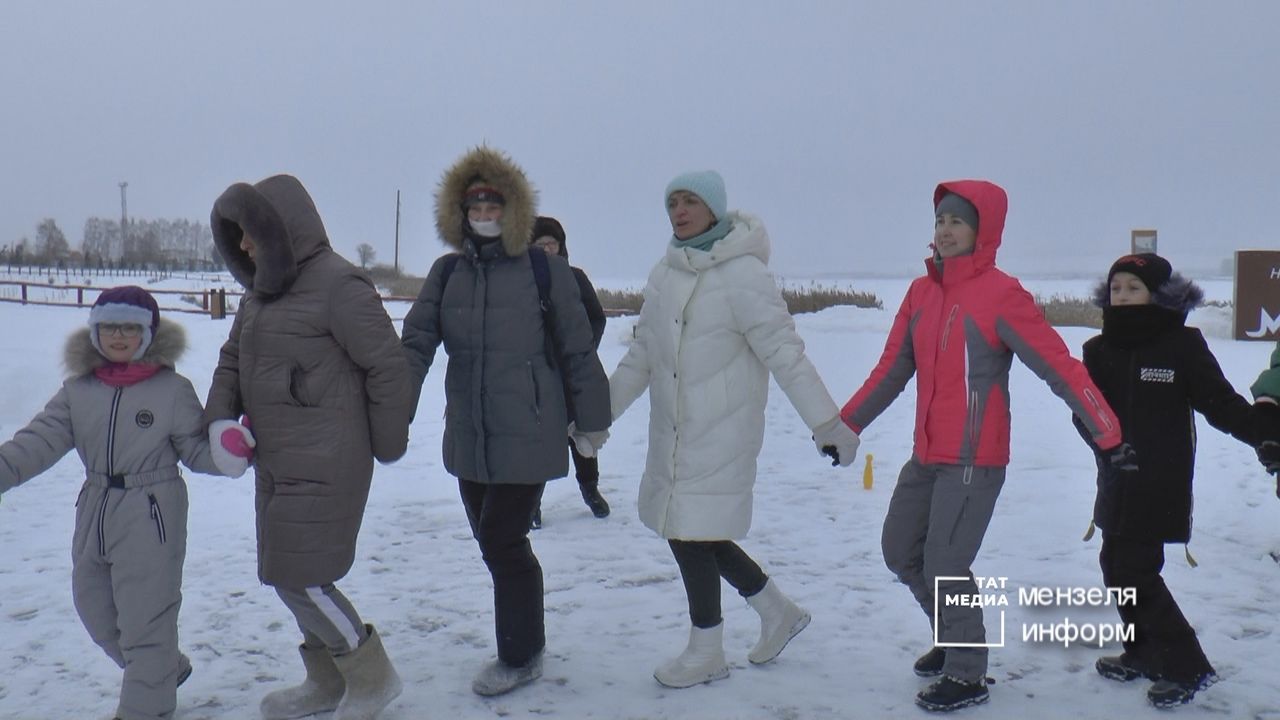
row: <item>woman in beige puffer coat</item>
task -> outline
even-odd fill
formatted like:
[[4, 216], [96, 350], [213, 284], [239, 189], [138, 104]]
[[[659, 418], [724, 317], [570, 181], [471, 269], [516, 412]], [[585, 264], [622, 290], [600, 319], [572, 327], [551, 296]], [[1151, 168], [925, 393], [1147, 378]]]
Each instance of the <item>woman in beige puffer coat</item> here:
[[400, 458], [406, 450], [409, 414], [407, 366], [394, 329], [375, 288], [364, 273], [332, 250], [319, 214], [305, 188], [293, 176], [276, 175], [253, 185], [237, 182], [216, 200], [211, 219], [216, 248], [246, 292], [215, 371], [205, 410], [210, 421], [247, 414], [256, 438], [256, 510], [260, 580], [274, 587], [296, 618], [305, 639], [300, 649], [309, 678], [303, 685], [271, 693], [261, 702], [264, 718], [281, 719], [336, 709], [334, 719], [371, 718], [400, 693], [400, 682], [372, 625], [366, 625], [334, 583], [350, 571], [376, 460], [386, 463]]

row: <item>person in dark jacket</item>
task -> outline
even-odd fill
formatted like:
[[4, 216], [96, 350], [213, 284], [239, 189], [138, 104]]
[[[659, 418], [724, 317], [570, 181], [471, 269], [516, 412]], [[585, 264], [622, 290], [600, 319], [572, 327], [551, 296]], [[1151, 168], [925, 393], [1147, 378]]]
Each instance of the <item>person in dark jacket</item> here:
[[[610, 514], [610, 507], [599, 491], [599, 469], [597, 457], [586, 457], [579, 452], [571, 438], [568, 443], [580, 491], [584, 501], [595, 517], [604, 518]], [[571, 266], [591, 328], [593, 345], [598, 350], [606, 324], [606, 316], [593, 285], [584, 271], [577, 267]], [[532, 246], [551, 255], [557, 255], [568, 260], [564, 229], [556, 217], [540, 216], [535, 219]], [[535, 510], [531, 527], [536, 530], [542, 526], [541, 505]], [[573, 409], [569, 408], [569, 420], [573, 422]]]
[[[566, 407], [574, 407], [576, 425], [572, 433], [579, 452], [591, 457], [606, 441], [611, 420], [607, 378], [596, 354], [589, 323], [572, 270], [562, 257], [547, 256], [550, 309], [544, 314], [530, 254], [536, 196], [522, 170], [505, 154], [480, 146], [466, 153], [446, 172], [436, 192], [436, 226], [442, 240], [454, 251], [436, 260], [403, 324], [402, 344], [411, 366], [413, 407], [417, 405], [423, 381], [441, 343], [448, 355], [443, 460], [446, 471], [456, 477], [468, 519], [493, 582], [498, 660], [485, 665], [473, 681], [473, 691], [486, 697], [507, 692], [540, 678], [545, 644], [542, 571], [528, 539], [531, 517], [547, 481], [567, 475], [569, 462], [565, 444], [569, 420]], [[556, 356], [549, 358], [548, 337]]]
[[276, 175], [254, 184], [234, 183], [216, 200], [210, 217], [215, 246], [232, 274], [246, 291], [214, 372], [205, 412], [210, 421], [247, 415], [257, 439], [256, 498], [258, 573], [262, 583], [272, 586], [294, 616], [304, 639], [299, 649], [308, 678], [300, 685], [271, 692], [260, 703], [264, 719], [279, 720], [332, 710], [334, 720], [372, 719], [401, 692], [401, 682], [373, 625], [366, 625], [350, 601], [334, 584], [350, 571], [372, 479], [374, 462], [392, 463], [406, 452], [410, 411], [407, 366], [394, 328], [369, 277], [333, 250], [317, 209], [303, 185], [291, 175]]
[[1083, 363], [1119, 419], [1124, 437], [1140, 458], [1136, 469], [1118, 471], [1100, 458], [1094, 524], [1103, 530], [1100, 563], [1106, 586], [1136, 589], [1136, 603], [1116, 605], [1122, 620], [1133, 628], [1134, 638], [1125, 642], [1123, 655], [1099, 658], [1095, 669], [1106, 678], [1124, 681], [1145, 677], [1156, 681], [1147, 692], [1149, 701], [1160, 708], [1186, 703], [1218, 677], [1161, 576], [1165, 543], [1187, 543], [1191, 537], [1192, 485], [1195, 449], [1194, 412], [1201, 412], [1212, 426], [1254, 447], [1272, 434], [1267, 418], [1231, 388], [1199, 330], [1185, 325], [1187, 314], [1203, 300], [1202, 290], [1173, 270], [1167, 260], [1151, 253], [1119, 257], [1094, 295], [1103, 312], [1103, 331], [1083, 344]]

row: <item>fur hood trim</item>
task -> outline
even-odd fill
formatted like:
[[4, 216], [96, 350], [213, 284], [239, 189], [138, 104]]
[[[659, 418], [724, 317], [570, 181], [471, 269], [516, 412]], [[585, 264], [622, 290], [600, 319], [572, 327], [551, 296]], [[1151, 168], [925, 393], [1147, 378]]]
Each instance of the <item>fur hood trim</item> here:
[[[1204, 293], [1200, 287], [1177, 272], [1173, 272], [1171, 276], [1152, 296], [1152, 304], [1172, 310], [1185, 315], [1203, 303]], [[1104, 279], [1094, 287], [1093, 301], [1096, 306], [1104, 308], [1110, 306], [1110, 294], [1109, 283]]]
[[[297, 277], [299, 266], [318, 252], [331, 247], [321, 219], [308, 192], [294, 176], [276, 175], [254, 184], [234, 183], [215, 202], [211, 215], [211, 225], [215, 246], [235, 279], [249, 291], [265, 300], [274, 299], [287, 292]], [[239, 246], [246, 231], [256, 243], [256, 259], [251, 259]]]
[[475, 179], [482, 178], [504, 196], [505, 202], [501, 223], [502, 229], [501, 241], [506, 255], [514, 257], [527, 253], [537, 212], [537, 193], [527, 179], [522, 169], [503, 152], [481, 145], [468, 151], [445, 172], [437, 188], [435, 198], [435, 217], [437, 230], [442, 241], [454, 251], [463, 251], [466, 238], [464, 232], [466, 214], [462, 206], [467, 186]]
[[[183, 326], [169, 319], [161, 318], [153, 340], [141, 358], [135, 362], [158, 364], [173, 369], [187, 347], [185, 331]], [[81, 376], [108, 364], [108, 360], [93, 346], [90, 335], [91, 329], [86, 327], [75, 331], [68, 337], [64, 349], [63, 363], [69, 376]]]

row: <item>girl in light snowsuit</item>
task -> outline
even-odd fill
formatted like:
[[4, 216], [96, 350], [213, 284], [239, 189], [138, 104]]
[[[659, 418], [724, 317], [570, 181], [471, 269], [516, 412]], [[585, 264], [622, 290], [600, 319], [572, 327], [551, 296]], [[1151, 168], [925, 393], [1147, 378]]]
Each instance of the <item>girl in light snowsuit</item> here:
[[735, 541], [745, 537], [750, 526], [757, 458], [762, 446], [769, 378], [772, 374], [815, 437], [818, 448], [845, 466], [853, 462], [859, 439], [840, 419], [837, 407], [809, 359], [779, 290], [767, 266], [771, 245], [761, 220], [742, 212], [728, 212], [723, 179], [713, 171], [685, 173], [669, 183], [664, 197], [673, 232], [663, 257], [649, 275], [634, 341], [609, 380], [613, 415], [618, 418], [646, 389], [650, 397], [649, 448], [640, 487], [639, 514], [645, 525], [667, 540], [683, 577], [692, 625], [686, 650], [654, 671], [655, 680], [668, 687], [683, 688], [727, 677], [720, 598], [721, 576], [760, 614], [762, 635], [747, 657], [754, 665], [770, 662], [809, 622], [810, 614], [792, 602]]
[[[78, 497], [72, 549], [72, 582], [75, 607], [89, 635], [124, 672], [116, 715], [119, 720], [164, 720], [174, 716], [177, 686], [192, 672], [189, 660], [179, 651], [177, 626], [186, 543], [188, 497], [178, 462], [199, 473], [240, 476], [248, 462], [221, 449], [222, 431], [245, 432], [237, 423], [224, 423], [206, 430], [201, 404], [189, 380], [173, 369], [186, 347], [183, 327], [161, 317], [155, 299], [142, 288], [127, 286], [103, 290], [90, 310], [89, 327], [74, 332], [65, 345], [64, 360], [70, 376], [42, 411], [0, 448], [0, 491], [7, 490], [44, 472], [74, 448], [86, 468], [86, 479]], [[211, 453], [210, 436], [219, 436], [218, 451]], [[37, 714], [47, 718], [60, 715], [47, 707]]]

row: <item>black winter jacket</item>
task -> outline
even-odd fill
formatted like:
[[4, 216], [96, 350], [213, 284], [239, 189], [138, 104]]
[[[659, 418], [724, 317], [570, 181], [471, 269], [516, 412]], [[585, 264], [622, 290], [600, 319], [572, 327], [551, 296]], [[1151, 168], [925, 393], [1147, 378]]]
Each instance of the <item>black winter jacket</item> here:
[[1083, 344], [1083, 363], [1121, 422], [1124, 439], [1137, 451], [1139, 470], [1135, 473], [1115, 473], [1100, 459], [1094, 521], [1105, 533], [1133, 539], [1182, 543], [1190, 540], [1193, 507], [1192, 484], [1196, 439], [1194, 411], [1201, 413], [1212, 426], [1254, 446], [1266, 421], [1228, 382], [1198, 329], [1185, 326], [1186, 315], [1203, 297], [1197, 287], [1176, 273], [1149, 305], [1113, 307], [1106, 301], [1105, 289], [1100, 287], [1099, 298], [1104, 314], [1102, 333]]

